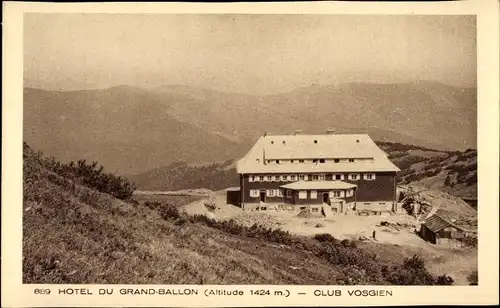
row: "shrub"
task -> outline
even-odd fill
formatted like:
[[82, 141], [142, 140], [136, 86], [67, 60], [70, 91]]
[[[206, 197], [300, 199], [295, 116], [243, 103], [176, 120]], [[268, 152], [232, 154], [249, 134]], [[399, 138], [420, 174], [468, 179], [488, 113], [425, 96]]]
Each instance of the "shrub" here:
[[[39, 165], [35, 169], [40, 172], [40, 167], [42, 166], [55, 173], [78, 184], [84, 185], [90, 188], [93, 188], [101, 192], [110, 194], [117, 198], [124, 200], [129, 200], [136, 188], [135, 185], [123, 177], [110, 173], [103, 172], [104, 167], [96, 162], [89, 163], [84, 159], [78, 160], [76, 163], [72, 161], [67, 164], [62, 164], [53, 157], [44, 157], [41, 151], [36, 152], [25, 143], [23, 145], [23, 157], [31, 159], [24, 159], [32, 166], [27, 166], [27, 172], [25, 172], [25, 178], [30, 180], [35, 172], [33, 164]], [[53, 178], [48, 180], [55, 180]], [[55, 183], [60, 185], [62, 183]]]
[[168, 220], [176, 220], [181, 218], [181, 214], [178, 209], [178, 208], [169, 204], [163, 204], [159, 202], [155, 202], [154, 204], [153, 202], [154, 207], [158, 209], [160, 214], [163, 219]]
[[320, 242], [329, 242], [334, 244], [338, 244], [339, 241], [332, 236], [331, 234], [327, 233], [321, 233], [323, 234], [318, 234], [314, 235], [314, 239]]
[[435, 281], [432, 276], [425, 267], [425, 263], [423, 259], [419, 256], [414, 255], [410, 258], [407, 258], [402, 265], [395, 267], [392, 271], [387, 277], [387, 279], [390, 283], [398, 285], [433, 285]]
[[352, 240], [346, 239], [345, 239], [340, 242], [340, 243], [342, 246], [347, 247], [356, 248], [357, 246], [356, 242]]
[[438, 276], [435, 282], [436, 285], [453, 285], [454, 283], [454, 279], [452, 277], [445, 274], [444, 275]]
[[469, 283], [469, 285], [478, 285], [478, 270], [474, 271], [470, 274], [467, 276], [467, 280]]

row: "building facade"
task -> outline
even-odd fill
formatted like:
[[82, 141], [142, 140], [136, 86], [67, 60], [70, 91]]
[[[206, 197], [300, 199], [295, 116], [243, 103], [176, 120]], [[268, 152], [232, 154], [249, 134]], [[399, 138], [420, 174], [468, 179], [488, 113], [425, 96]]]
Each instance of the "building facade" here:
[[270, 207], [288, 210], [299, 210], [310, 207], [313, 212], [319, 212], [329, 208], [338, 213], [348, 210], [365, 209], [379, 211], [396, 211], [396, 176], [399, 169], [387, 158], [387, 154], [380, 149], [368, 135], [346, 134], [335, 134], [328, 132], [323, 135], [263, 135], [250, 150], [237, 164], [237, 171], [240, 177], [240, 193], [241, 207], [245, 210], [266, 210]]

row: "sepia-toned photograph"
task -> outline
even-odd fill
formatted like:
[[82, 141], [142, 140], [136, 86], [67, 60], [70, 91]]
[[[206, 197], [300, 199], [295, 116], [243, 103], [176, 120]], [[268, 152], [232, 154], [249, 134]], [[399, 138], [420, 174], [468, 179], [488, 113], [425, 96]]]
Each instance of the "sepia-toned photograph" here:
[[478, 203], [477, 96], [477, 38], [476, 15], [157, 14], [25, 13], [23, 24], [23, 170], [22, 283], [28, 284], [302, 285], [478, 285], [478, 208], [485, 205]]

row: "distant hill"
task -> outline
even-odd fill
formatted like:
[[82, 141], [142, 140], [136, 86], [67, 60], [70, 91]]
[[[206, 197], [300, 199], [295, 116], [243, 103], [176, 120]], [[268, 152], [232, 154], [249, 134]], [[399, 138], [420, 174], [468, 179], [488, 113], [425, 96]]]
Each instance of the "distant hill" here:
[[[171, 205], [155, 202], [142, 203], [118, 199], [109, 194], [88, 186], [84, 183], [94, 183], [100, 176], [82, 163], [78, 169], [78, 181], [73, 177], [64, 176], [68, 170], [57, 161], [48, 159], [25, 144], [23, 153], [23, 283], [51, 284], [252, 284], [343, 285], [347, 284], [380, 285], [425, 285], [442, 284], [442, 279], [433, 276], [427, 269], [423, 258], [415, 256], [406, 259], [407, 249], [374, 243], [368, 246], [373, 249], [392, 252], [389, 258], [370, 251], [362, 243], [346, 240], [341, 242], [325, 234], [314, 238], [297, 236], [278, 229], [268, 229], [256, 224], [251, 227], [244, 227], [232, 221], [218, 221], [202, 215], [188, 216]], [[104, 185], [96, 188], [111, 188], [111, 194], [114, 188]], [[108, 174], [103, 177], [107, 179], [114, 177]]]
[[97, 160], [111, 169], [123, 173], [150, 169], [160, 164], [178, 161], [188, 158], [193, 162], [215, 161], [240, 155], [244, 150], [241, 144], [211, 132], [203, 128], [180, 121], [168, 113], [169, 102], [180, 99], [162, 96], [141, 89], [126, 87], [116, 87], [111, 89], [99, 90], [60, 92], [24, 89], [24, 137], [26, 141], [43, 151], [64, 161], [80, 159]]
[[218, 190], [239, 185], [239, 180], [232, 159], [224, 162], [195, 166], [182, 162], [174, 163], [166, 166], [160, 167], [141, 173], [134, 175], [128, 175], [127, 178], [138, 185], [138, 190], [161, 191], [167, 191], [203, 188], [213, 190]]
[[63, 92], [24, 88], [24, 138], [32, 145], [63, 160], [76, 159], [98, 160], [112, 170], [133, 174], [180, 161], [203, 163], [222, 161], [242, 156], [263, 132], [289, 134], [300, 128], [304, 133], [321, 133], [330, 127], [340, 133], [369, 133], [374, 140], [405, 143], [444, 150], [463, 150], [476, 147], [476, 90], [456, 88], [436, 82], [419, 81], [410, 83], [386, 84], [351, 83], [332, 86], [312, 86], [277, 95], [256, 96], [195, 88], [187, 86], [165, 86], [146, 90], [127, 86], [119, 86], [107, 89]]

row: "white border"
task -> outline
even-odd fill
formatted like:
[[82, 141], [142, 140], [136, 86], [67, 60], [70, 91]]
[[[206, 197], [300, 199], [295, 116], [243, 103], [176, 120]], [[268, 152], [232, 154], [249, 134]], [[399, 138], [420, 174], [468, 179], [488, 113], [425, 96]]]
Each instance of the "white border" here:
[[[12, 307], [69, 306], [75, 307], [86, 306], [110, 307], [115, 306], [204, 306], [316, 306], [355, 305], [359, 306], [378, 305], [426, 305], [498, 304], [498, 242], [498, 210], [499, 106], [499, 45], [498, 0], [469, 0], [437, 3], [376, 3], [370, 2], [342, 3], [232, 3], [222, 4], [138, 3], [75, 3], [67, 4], [4, 2], [3, 44], [2, 167], [2, 306]], [[268, 297], [244, 296], [230, 297], [134, 296], [115, 295], [111, 296], [68, 296], [56, 295], [59, 285], [42, 285], [53, 290], [50, 296], [33, 295], [33, 291], [38, 285], [22, 285], [22, 147], [23, 39], [23, 16], [24, 12], [141, 13], [208, 13], [299, 14], [370, 14], [375, 15], [398, 14], [447, 15], [477, 15], [478, 69], [478, 193], [480, 202], [479, 213], [479, 286], [423, 287], [374, 287], [393, 291], [393, 297], [318, 297], [312, 296]], [[311, 292], [319, 286], [258, 286], [270, 290], [287, 289], [293, 292]], [[96, 293], [97, 288], [113, 288], [117, 294], [120, 285], [65, 285], [64, 287], [90, 288]], [[175, 286], [144, 285], [145, 288], [179, 288]], [[241, 290], [255, 290], [256, 286], [232, 286]], [[357, 287], [331, 287], [342, 291], [364, 288]], [[202, 292], [211, 286], [194, 286]]]

